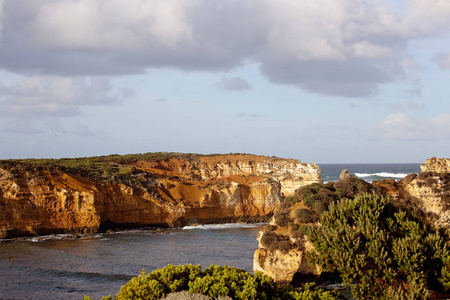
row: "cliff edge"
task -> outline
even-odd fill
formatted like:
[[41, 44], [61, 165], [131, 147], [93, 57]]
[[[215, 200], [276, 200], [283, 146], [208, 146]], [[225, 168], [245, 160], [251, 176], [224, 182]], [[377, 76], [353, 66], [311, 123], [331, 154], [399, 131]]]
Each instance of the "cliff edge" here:
[[127, 228], [149, 226], [171, 227], [194, 223], [204, 223], [265, 220], [272, 215], [284, 195], [290, 195], [298, 187], [314, 182], [321, 182], [320, 168], [314, 164], [304, 164], [297, 160], [242, 154], [216, 155], [205, 155], [170, 153], [147, 153], [147, 154], [51, 160], [5, 160], [0, 162], [0, 238], [7, 238], [58, 233], [91, 233], [112, 228]]
[[369, 183], [357, 178], [344, 176], [337, 182], [331, 182], [324, 184], [316, 183], [299, 188], [292, 197], [285, 197], [266, 227], [258, 235], [259, 246], [254, 255], [254, 271], [261, 271], [280, 283], [291, 282], [296, 276], [299, 281], [312, 278], [319, 281], [320, 270], [306, 260], [305, 251], [311, 251], [313, 248], [306, 235], [308, 226], [320, 226], [320, 214], [327, 210], [329, 205], [343, 198], [352, 198], [361, 193], [374, 193], [378, 195], [386, 195], [399, 205], [406, 207], [427, 223], [431, 223], [436, 227], [448, 231], [450, 227], [450, 159], [432, 157], [421, 165], [421, 172], [417, 174], [411, 174], [402, 179], [397, 181], [393, 179], [377, 181]]

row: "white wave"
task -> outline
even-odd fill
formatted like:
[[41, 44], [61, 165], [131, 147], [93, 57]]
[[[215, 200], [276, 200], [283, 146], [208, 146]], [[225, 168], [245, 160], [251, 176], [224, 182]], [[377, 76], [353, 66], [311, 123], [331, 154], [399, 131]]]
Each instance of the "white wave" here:
[[39, 242], [51, 240], [72, 240], [93, 239], [97, 239], [102, 237], [102, 234], [89, 234], [85, 235], [65, 234], [55, 234], [53, 235], [49, 235], [39, 236], [26, 238], [22, 239], [25, 241], [32, 242]]
[[407, 176], [409, 174], [403, 173], [396, 173], [382, 172], [379, 172], [375, 173], [355, 173], [356, 176], [360, 178], [371, 177], [376, 176], [380, 177], [393, 178], [403, 178]]
[[246, 223], [227, 223], [223, 224], [210, 224], [192, 225], [186, 226], [181, 229], [186, 230], [198, 229], [207, 230], [215, 230], [226, 229], [247, 228], [252, 228], [259, 227], [263, 225], [263, 223], [250, 223], [252, 224]]

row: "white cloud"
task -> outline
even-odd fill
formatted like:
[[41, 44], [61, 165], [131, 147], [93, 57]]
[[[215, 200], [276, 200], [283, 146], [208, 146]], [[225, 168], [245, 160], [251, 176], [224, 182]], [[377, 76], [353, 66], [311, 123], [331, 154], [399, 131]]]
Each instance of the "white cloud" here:
[[131, 0], [127, 1], [115, 0], [101, 0], [97, 1], [85, 0], [74, 1], [65, 0], [43, 4], [38, 10], [30, 28], [33, 34], [34, 42], [41, 45], [73, 49], [74, 48], [99, 50], [106, 49], [135, 49], [140, 47], [160, 45], [169, 48], [175, 48], [182, 47], [192, 42], [193, 36], [192, 30], [185, 18], [185, 11], [196, 4], [198, 0], [178, 1], [173, 0], [159, 1]]
[[38, 2], [29, 0], [5, 0], [4, 13], [9, 17], [3, 20], [3, 45], [0, 49], [0, 67], [20, 74], [47, 74], [53, 76], [72, 76], [117, 75], [143, 73], [149, 68], [172, 67], [184, 70], [229, 70], [247, 60], [259, 63], [263, 74], [276, 83], [293, 85], [314, 93], [348, 97], [363, 97], [376, 94], [380, 85], [394, 81], [410, 79], [419, 80], [418, 72], [411, 72], [409, 66], [414, 64], [408, 52], [408, 43], [412, 40], [435, 35], [450, 29], [450, 2], [443, 0], [409, 0], [404, 11], [399, 12], [390, 7], [391, 2], [380, 0], [250, 0], [246, 1], [168, 0], [163, 1], [149, 0], [42, 0]]
[[433, 129], [435, 129], [435, 134], [437, 138], [445, 139], [450, 137], [450, 114], [442, 114], [430, 120], [430, 124]]
[[436, 31], [447, 30], [450, 25], [450, 2], [446, 0], [407, 0], [409, 10], [406, 13], [402, 27], [406, 36], [428, 35], [434, 33]]
[[9, 116], [22, 116], [26, 115], [41, 116], [57, 116], [78, 114], [80, 106], [89, 106], [117, 104], [133, 94], [132, 90], [112, 88], [107, 78], [93, 78], [89, 79], [79, 78], [57, 77], [40, 77], [36, 76], [25, 79], [11, 86], [0, 88], [0, 94], [4, 95], [4, 100], [0, 103], [1, 112]]
[[412, 118], [404, 113], [399, 113], [397, 114], [391, 114], [386, 117], [378, 127], [380, 128], [386, 138], [394, 140], [429, 140], [446, 139], [450, 138], [450, 114], [445, 114], [439, 115], [429, 120], [425, 119]]
[[450, 69], [450, 52], [445, 53], [439, 52], [441, 53], [437, 53], [433, 58], [433, 59], [438, 65], [442, 70], [446, 70]]
[[4, 0], [0, 0], [0, 46], [1, 44], [2, 32], [3, 28], [4, 16], [5, 18], [4, 11]]

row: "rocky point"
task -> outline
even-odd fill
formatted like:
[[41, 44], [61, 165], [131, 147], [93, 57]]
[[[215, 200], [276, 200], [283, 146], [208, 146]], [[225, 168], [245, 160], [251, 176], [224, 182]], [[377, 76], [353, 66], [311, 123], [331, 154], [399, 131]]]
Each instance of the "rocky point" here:
[[320, 168], [315, 164], [305, 164], [297, 160], [242, 154], [218, 155], [204, 155], [167, 153], [158, 155], [152, 154], [52, 160], [9, 160], [0, 162], [0, 238], [7, 238], [58, 233], [91, 233], [112, 228], [129, 228], [147, 226], [157, 226], [168, 227], [196, 223], [234, 222], [239, 221], [263, 221], [270, 217], [278, 206], [283, 196], [290, 195], [301, 186], [321, 181]]

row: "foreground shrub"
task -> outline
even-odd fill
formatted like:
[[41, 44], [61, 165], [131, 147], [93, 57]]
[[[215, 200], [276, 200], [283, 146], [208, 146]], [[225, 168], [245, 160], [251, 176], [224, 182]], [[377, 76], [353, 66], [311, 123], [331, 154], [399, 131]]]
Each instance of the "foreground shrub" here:
[[[180, 292], [172, 293], [166, 296], [163, 300], [211, 300], [214, 299], [210, 297], [205, 295], [199, 294], [192, 294], [187, 291], [182, 291]], [[217, 300], [231, 300], [233, 299], [227, 296], [222, 296], [217, 298]]]
[[310, 228], [307, 234], [315, 248], [315, 252], [307, 254], [310, 261], [320, 266], [323, 271], [338, 271], [344, 283], [351, 287], [352, 295], [358, 299], [426, 299], [427, 289], [431, 288], [443, 290], [450, 287], [449, 260], [450, 256], [446, 237], [426, 226], [407, 211], [393, 205], [388, 198], [371, 194], [358, 195], [354, 200], [344, 199], [335, 204], [331, 204], [329, 210], [322, 214], [321, 226]]
[[[220, 299], [224, 300], [229, 299], [266, 299], [307, 300], [324, 299], [322, 300], [341, 299], [345, 299], [336, 291], [325, 291], [312, 284], [307, 284], [303, 286], [302, 290], [296, 289], [291, 286], [287, 286], [283, 288], [278, 288], [273, 280], [269, 277], [258, 272], [254, 276], [247, 271], [231, 267], [212, 265], [202, 272], [200, 266], [187, 265], [183, 266], [175, 266], [169, 265], [166, 267], [152, 272], [148, 274], [143, 273], [139, 276], [132, 279], [122, 287], [115, 300], [161, 299], [167, 297], [166, 299]], [[102, 299], [112, 299], [111, 295]], [[193, 295], [189, 296], [186, 292], [187, 291]], [[89, 297], [85, 297], [85, 300], [91, 299]], [[200, 294], [206, 296], [206, 298], [199, 295]]]

